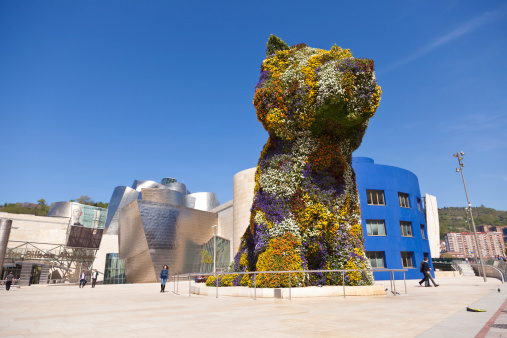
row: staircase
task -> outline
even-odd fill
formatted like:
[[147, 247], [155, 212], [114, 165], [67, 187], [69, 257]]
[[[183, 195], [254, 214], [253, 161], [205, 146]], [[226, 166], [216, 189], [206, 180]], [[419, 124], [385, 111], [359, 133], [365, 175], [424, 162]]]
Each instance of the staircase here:
[[463, 276], [476, 276], [476, 275], [473, 269], [469, 264], [465, 263], [460, 263], [459, 266], [462, 270]]
[[21, 269], [19, 281], [19, 285], [22, 286], [29, 286], [30, 282], [32, 268], [32, 264], [27, 262], [24, 262]]

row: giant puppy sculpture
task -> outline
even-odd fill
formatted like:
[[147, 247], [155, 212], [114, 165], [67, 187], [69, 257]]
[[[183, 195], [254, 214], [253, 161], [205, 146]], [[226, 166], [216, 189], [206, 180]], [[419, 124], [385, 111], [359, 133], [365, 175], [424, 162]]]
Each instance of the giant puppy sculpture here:
[[[354, 172], [351, 165], [352, 153], [360, 145], [370, 119], [374, 114], [380, 101], [381, 91], [374, 74], [374, 61], [367, 59], [353, 58], [350, 50], [334, 46], [328, 51], [309, 47], [303, 44], [290, 47], [277, 37], [270, 35], [266, 57], [261, 66], [261, 75], [255, 91], [254, 102], [258, 119], [269, 133], [269, 138], [260, 156], [255, 179], [255, 194], [251, 212], [250, 224], [242, 238], [239, 250], [235, 258], [235, 271], [264, 271], [318, 269], [362, 269], [371, 267], [365, 255], [360, 217], [360, 207]], [[295, 273], [292, 277], [292, 285], [342, 284], [342, 273], [311, 274]], [[288, 286], [288, 274], [259, 274], [256, 281], [258, 286], [269, 287]], [[371, 274], [350, 272], [345, 275], [345, 282], [349, 285], [371, 284]], [[251, 277], [239, 275], [234, 284], [251, 284]]]

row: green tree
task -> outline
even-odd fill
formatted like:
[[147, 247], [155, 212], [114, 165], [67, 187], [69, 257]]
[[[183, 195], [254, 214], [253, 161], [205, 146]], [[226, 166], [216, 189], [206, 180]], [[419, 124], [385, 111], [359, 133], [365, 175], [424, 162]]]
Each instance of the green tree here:
[[89, 196], [85, 195], [81, 195], [76, 201], [77, 201], [77, 203], [88, 205], [93, 205], [93, 201]]
[[46, 200], [44, 199], [40, 199], [36, 202], [41, 206], [43, 206], [41, 207], [47, 206]]

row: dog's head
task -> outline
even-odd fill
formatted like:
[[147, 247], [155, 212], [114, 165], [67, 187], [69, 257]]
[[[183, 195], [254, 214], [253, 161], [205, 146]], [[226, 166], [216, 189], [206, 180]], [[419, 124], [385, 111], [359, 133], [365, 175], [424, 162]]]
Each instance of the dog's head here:
[[261, 66], [261, 74], [255, 91], [254, 102], [259, 120], [270, 135], [286, 140], [292, 140], [302, 132], [311, 131], [314, 136], [318, 137], [324, 134], [337, 140], [352, 139], [351, 145], [354, 149], [358, 147], [368, 124], [369, 118], [373, 116], [379, 104], [381, 93], [374, 74], [374, 61], [367, 59], [353, 58], [350, 50], [334, 46], [328, 51], [311, 47], [301, 44], [290, 47], [277, 37], [269, 36], [267, 55]]

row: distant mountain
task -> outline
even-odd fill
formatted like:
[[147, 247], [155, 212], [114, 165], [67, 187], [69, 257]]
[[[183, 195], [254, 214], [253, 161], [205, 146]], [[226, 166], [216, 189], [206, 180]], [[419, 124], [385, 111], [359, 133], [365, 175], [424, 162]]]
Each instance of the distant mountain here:
[[[442, 241], [446, 233], [453, 232], [468, 232], [471, 230], [466, 222], [467, 217], [466, 214], [466, 208], [462, 207], [446, 207], [444, 208], [439, 208], [440, 237]], [[479, 207], [473, 207], [472, 212], [476, 228], [480, 225], [503, 226], [507, 226], [507, 211], [501, 211], [483, 206]]]

